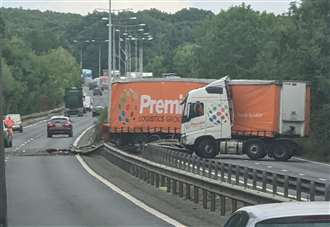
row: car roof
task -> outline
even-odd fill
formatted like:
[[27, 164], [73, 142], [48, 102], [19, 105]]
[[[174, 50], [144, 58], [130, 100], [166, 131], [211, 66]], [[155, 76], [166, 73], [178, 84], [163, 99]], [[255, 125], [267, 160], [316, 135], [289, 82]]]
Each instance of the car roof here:
[[282, 217], [302, 216], [309, 215], [330, 215], [330, 202], [323, 201], [317, 202], [291, 202], [275, 203], [260, 205], [251, 206], [243, 207], [237, 211], [244, 211], [249, 214], [250, 218], [257, 219], [258, 221]]
[[69, 117], [63, 116], [53, 116], [49, 119], [51, 120], [56, 119], [62, 119], [60, 118], [65, 119], [69, 119]]
[[7, 114], [6, 117], [11, 116], [9, 117], [13, 118], [16, 117], [14, 118], [19, 117], [20, 119], [21, 115], [19, 114]]

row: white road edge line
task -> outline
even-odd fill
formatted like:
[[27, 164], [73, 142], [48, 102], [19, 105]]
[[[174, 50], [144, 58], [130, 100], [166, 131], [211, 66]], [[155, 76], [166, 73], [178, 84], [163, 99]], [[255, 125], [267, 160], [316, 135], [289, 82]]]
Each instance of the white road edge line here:
[[76, 155], [76, 157], [82, 166], [88, 173], [107, 186], [116, 192], [130, 201], [134, 204], [143, 209], [149, 213], [170, 224], [174, 226], [186, 227], [182, 224], [177, 221], [158, 211], [150, 207], [141, 201], [132, 196], [126, 192], [122, 190], [101, 176], [99, 175], [89, 167], [87, 163], [82, 159], [80, 155]]
[[330, 164], [320, 162], [308, 160], [303, 158], [294, 157], [294, 159], [302, 161], [304, 161], [319, 165], [324, 165], [325, 166], [330, 167]]
[[89, 130], [95, 126], [93, 125], [91, 125], [91, 126], [84, 130], [76, 139], [73, 144], [73, 146], [77, 148], [78, 146], [78, 144], [81, 139], [87, 132]]

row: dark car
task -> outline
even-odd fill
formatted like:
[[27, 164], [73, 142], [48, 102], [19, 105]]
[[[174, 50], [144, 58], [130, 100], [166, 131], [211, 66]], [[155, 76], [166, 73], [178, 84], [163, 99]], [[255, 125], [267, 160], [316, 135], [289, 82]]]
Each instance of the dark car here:
[[73, 135], [73, 128], [72, 123], [69, 117], [61, 116], [55, 116], [51, 118], [50, 119], [47, 124], [47, 137], [49, 137], [49, 138], [56, 134], [69, 135], [67, 136], [72, 137]]
[[99, 116], [104, 109], [104, 107], [102, 106], [94, 106], [92, 110], [92, 115], [93, 117], [98, 116]]
[[98, 96], [102, 96], [102, 90], [98, 87], [96, 88], [94, 88], [93, 91], [93, 95], [95, 96], [100, 95]]

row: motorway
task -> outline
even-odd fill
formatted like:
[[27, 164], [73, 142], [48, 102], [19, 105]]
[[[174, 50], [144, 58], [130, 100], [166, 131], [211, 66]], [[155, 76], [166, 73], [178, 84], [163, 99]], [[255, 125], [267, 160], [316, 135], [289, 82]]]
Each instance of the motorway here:
[[82, 131], [93, 123], [93, 119], [89, 113], [83, 117], [73, 117], [74, 137], [70, 138], [65, 136], [55, 136], [52, 138], [46, 138], [46, 122], [42, 121], [30, 126], [26, 126], [23, 133], [15, 133], [13, 148], [6, 149], [6, 173], [8, 200], [8, 218], [9, 226], [89, 226], [169, 226], [168, 223], [147, 212], [112, 190], [92, 176], [88, 174], [78, 161], [75, 156], [69, 155], [47, 155], [46, 149], [69, 149], [75, 139]]

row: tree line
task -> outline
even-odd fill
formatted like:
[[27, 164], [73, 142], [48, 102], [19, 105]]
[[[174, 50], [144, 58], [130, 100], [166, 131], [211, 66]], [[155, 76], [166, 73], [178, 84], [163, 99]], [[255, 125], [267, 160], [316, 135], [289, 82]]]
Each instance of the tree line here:
[[[130, 17], [137, 17], [135, 23], [146, 23], [145, 32], [149, 32], [155, 39], [151, 42], [146, 42], [144, 58], [145, 71], [152, 71], [156, 77], [168, 72], [174, 72], [183, 77], [208, 78], [216, 79], [228, 74], [232, 78], [249, 79], [297, 80], [312, 81], [312, 138], [303, 142], [311, 156], [317, 155], [325, 160], [330, 160], [330, 123], [327, 119], [330, 109], [330, 2], [326, 0], [303, 0], [298, 4], [292, 3], [287, 12], [281, 15], [255, 11], [250, 6], [243, 4], [215, 14], [209, 11], [197, 9], [184, 9], [174, 14], [170, 14], [154, 9], [137, 12], [122, 12], [112, 17], [115, 24]], [[108, 39], [106, 22], [101, 20], [107, 14], [96, 11], [86, 16], [16, 9], [0, 9], [7, 26], [7, 40], [4, 46], [4, 68], [7, 84], [5, 94], [10, 104], [6, 107], [8, 111], [20, 111], [27, 113], [40, 109], [43, 97], [48, 97], [49, 106], [57, 105], [62, 101], [55, 95], [63, 92], [64, 87], [77, 81], [79, 73], [78, 63], [81, 48], [84, 54], [83, 59], [84, 68], [89, 68], [96, 72], [98, 67], [98, 46], [101, 45], [102, 53], [101, 62], [102, 68], [107, 68], [107, 46], [103, 41]], [[94, 40], [99, 41], [94, 43], [74, 43], [73, 40]]]

